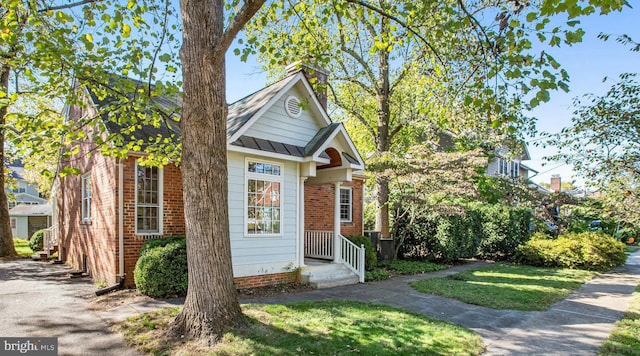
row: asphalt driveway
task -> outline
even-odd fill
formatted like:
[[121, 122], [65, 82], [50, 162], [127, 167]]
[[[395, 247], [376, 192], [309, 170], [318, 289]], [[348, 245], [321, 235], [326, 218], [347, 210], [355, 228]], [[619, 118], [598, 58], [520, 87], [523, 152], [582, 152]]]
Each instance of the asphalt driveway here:
[[96, 288], [89, 278], [70, 279], [66, 276], [71, 269], [62, 265], [54, 265], [28, 260], [17, 260], [13, 261], [0, 261], [0, 337], [58, 337], [58, 355], [138, 355], [138, 353], [126, 346], [119, 335], [111, 332], [108, 325], [95, 313], [88, 309], [89, 304], [87, 298], [92, 296]]

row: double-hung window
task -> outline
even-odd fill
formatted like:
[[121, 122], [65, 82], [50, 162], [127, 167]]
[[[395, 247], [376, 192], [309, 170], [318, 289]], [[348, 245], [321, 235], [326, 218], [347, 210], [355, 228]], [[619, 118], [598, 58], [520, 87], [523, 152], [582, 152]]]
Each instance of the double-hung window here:
[[519, 162], [513, 161], [511, 163], [511, 176], [512, 178], [516, 178], [519, 177]]
[[258, 236], [281, 235], [282, 207], [281, 191], [282, 187], [282, 166], [278, 164], [247, 160], [246, 177], [246, 198], [245, 231], [248, 236]]
[[162, 173], [162, 169], [155, 167], [149, 167], [141, 166], [136, 163], [136, 234], [162, 234], [162, 184], [163, 180]]
[[352, 222], [352, 190], [349, 188], [340, 188], [340, 218], [342, 222]]
[[81, 186], [82, 192], [81, 196], [82, 202], [81, 207], [82, 221], [87, 222], [91, 221], [91, 202], [92, 198], [91, 179], [91, 174], [89, 173], [82, 176], [81, 181]]
[[509, 175], [509, 162], [501, 158], [499, 160], [499, 174], [502, 175]]

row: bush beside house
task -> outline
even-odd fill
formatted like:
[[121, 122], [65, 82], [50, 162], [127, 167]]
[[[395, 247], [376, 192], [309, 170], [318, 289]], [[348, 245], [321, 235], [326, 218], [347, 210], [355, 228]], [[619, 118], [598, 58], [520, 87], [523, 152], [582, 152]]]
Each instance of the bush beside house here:
[[44, 250], [43, 249], [43, 242], [45, 229], [40, 229], [42, 230], [37, 230], [31, 237], [29, 240], [29, 246], [31, 250], [35, 252]]
[[142, 247], [139, 258], [136, 264], [134, 272], [134, 277], [137, 289], [142, 293], [154, 297], [159, 297], [182, 296], [186, 294], [188, 285], [186, 241], [185, 237], [172, 237], [168, 238], [149, 240]]

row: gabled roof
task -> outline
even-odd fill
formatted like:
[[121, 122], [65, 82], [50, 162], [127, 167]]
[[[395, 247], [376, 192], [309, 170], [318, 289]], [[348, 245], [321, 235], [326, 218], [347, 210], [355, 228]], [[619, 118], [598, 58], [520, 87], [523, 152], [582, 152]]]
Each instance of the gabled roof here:
[[227, 126], [227, 139], [231, 138], [237, 133], [269, 103], [287, 86], [294, 81], [295, 76], [290, 76], [243, 98], [229, 105], [228, 109]]
[[[319, 102], [310, 84], [302, 72], [297, 72], [233, 103], [228, 106], [227, 127], [227, 141], [229, 146], [240, 147], [245, 149], [262, 151], [292, 157], [328, 160], [328, 155], [324, 152], [329, 142], [339, 135], [349, 148], [350, 153], [343, 152], [343, 155], [353, 168], [364, 169], [364, 163], [341, 123], [332, 123], [325, 110]], [[247, 130], [294, 85], [298, 85], [309, 93], [309, 110], [315, 113], [320, 122], [321, 128], [311, 140], [303, 147], [245, 135]], [[146, 140], [159, 135], [163, 137], [180, 136], [180, 131], [177, 122], [171, 119], [180, 111], [181, 98], [154, 97], [152, 101], [163, 112], [168, 112], [167, 116], [159, 127], [148, 125], [139, 125], [132, 127], [106, 119], [105, 124], [110, 132], [124, 132], [135, 140]], [[97, 98], [93, 93], [89, 92], [93, 103], [98, 106], [110, 104], [113, 100]], [[133, 81], [137, 85], [147, 85], [138, 81]], [[104, 113], [105, 119], [108, 113]]]
[[9, 210], [9, 216], [48, 216], [52, 215], [52, 206], [49, 204], [44, 204], [32, 205], [20, 204]]

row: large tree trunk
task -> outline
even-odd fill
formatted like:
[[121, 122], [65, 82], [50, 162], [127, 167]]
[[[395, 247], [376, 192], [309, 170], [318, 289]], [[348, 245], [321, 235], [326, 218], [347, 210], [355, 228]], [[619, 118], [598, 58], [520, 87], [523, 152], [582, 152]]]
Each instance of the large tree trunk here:
[[[391, 138], [390, 135], [390, 85], [389, 62], [389, 52], [386, 49], [378, 51], [378, 63], [379, 81], [377, 89], [378, 113], [376, 147], [377, 154], [381, 156], [389, 151]], [[376, 201], [377, 205], [376, 216], [376, 225], [375, 229], [381, 233], [381, 237], [386, 238], [390, 238], [389, 213], [389, 183], [387, 178], [381, 177], [377, 177], [375, 183]], [[381, 21], [381, 36], [384, 37], [389, 34], [388, 23], [389, 19], [383, 18]]]
[[188, 279], [189, 286], [183, 310], [172, 323], [171, 332], [173, 336], [203, 339], [210, 344], [216, 343], [226, 329], [242, 323], [243, 319], [233, 278], [229, 232], [226, 133], [227, 107], [225, 93], [225, 50], [221, 48], [220, 43], [223, 33], [223, 5], [221, 1], [199, 1], [181, 0], [184, 39], [181, 54], [183, 66], [184, 91], [181, 123], [182, 135], [182, 160], [181, 166], [183, 183], [189, 272]]
[[[5, 162], [4, 135], [4, 128], [8, 107], [3, 105], [0, 109], [0, 162], [2, 162], [3, 170], [0, 175], [0, 205], [0, 257], [16, 256], [17, 254], [14, 247], [8, 205], [8, 199], [4, 188], [6, 183], [5, 181], [4, 166]], [[0, 90], [7, 93], [8, 91], [10, 67], [4, 64], [0, 69]]]

